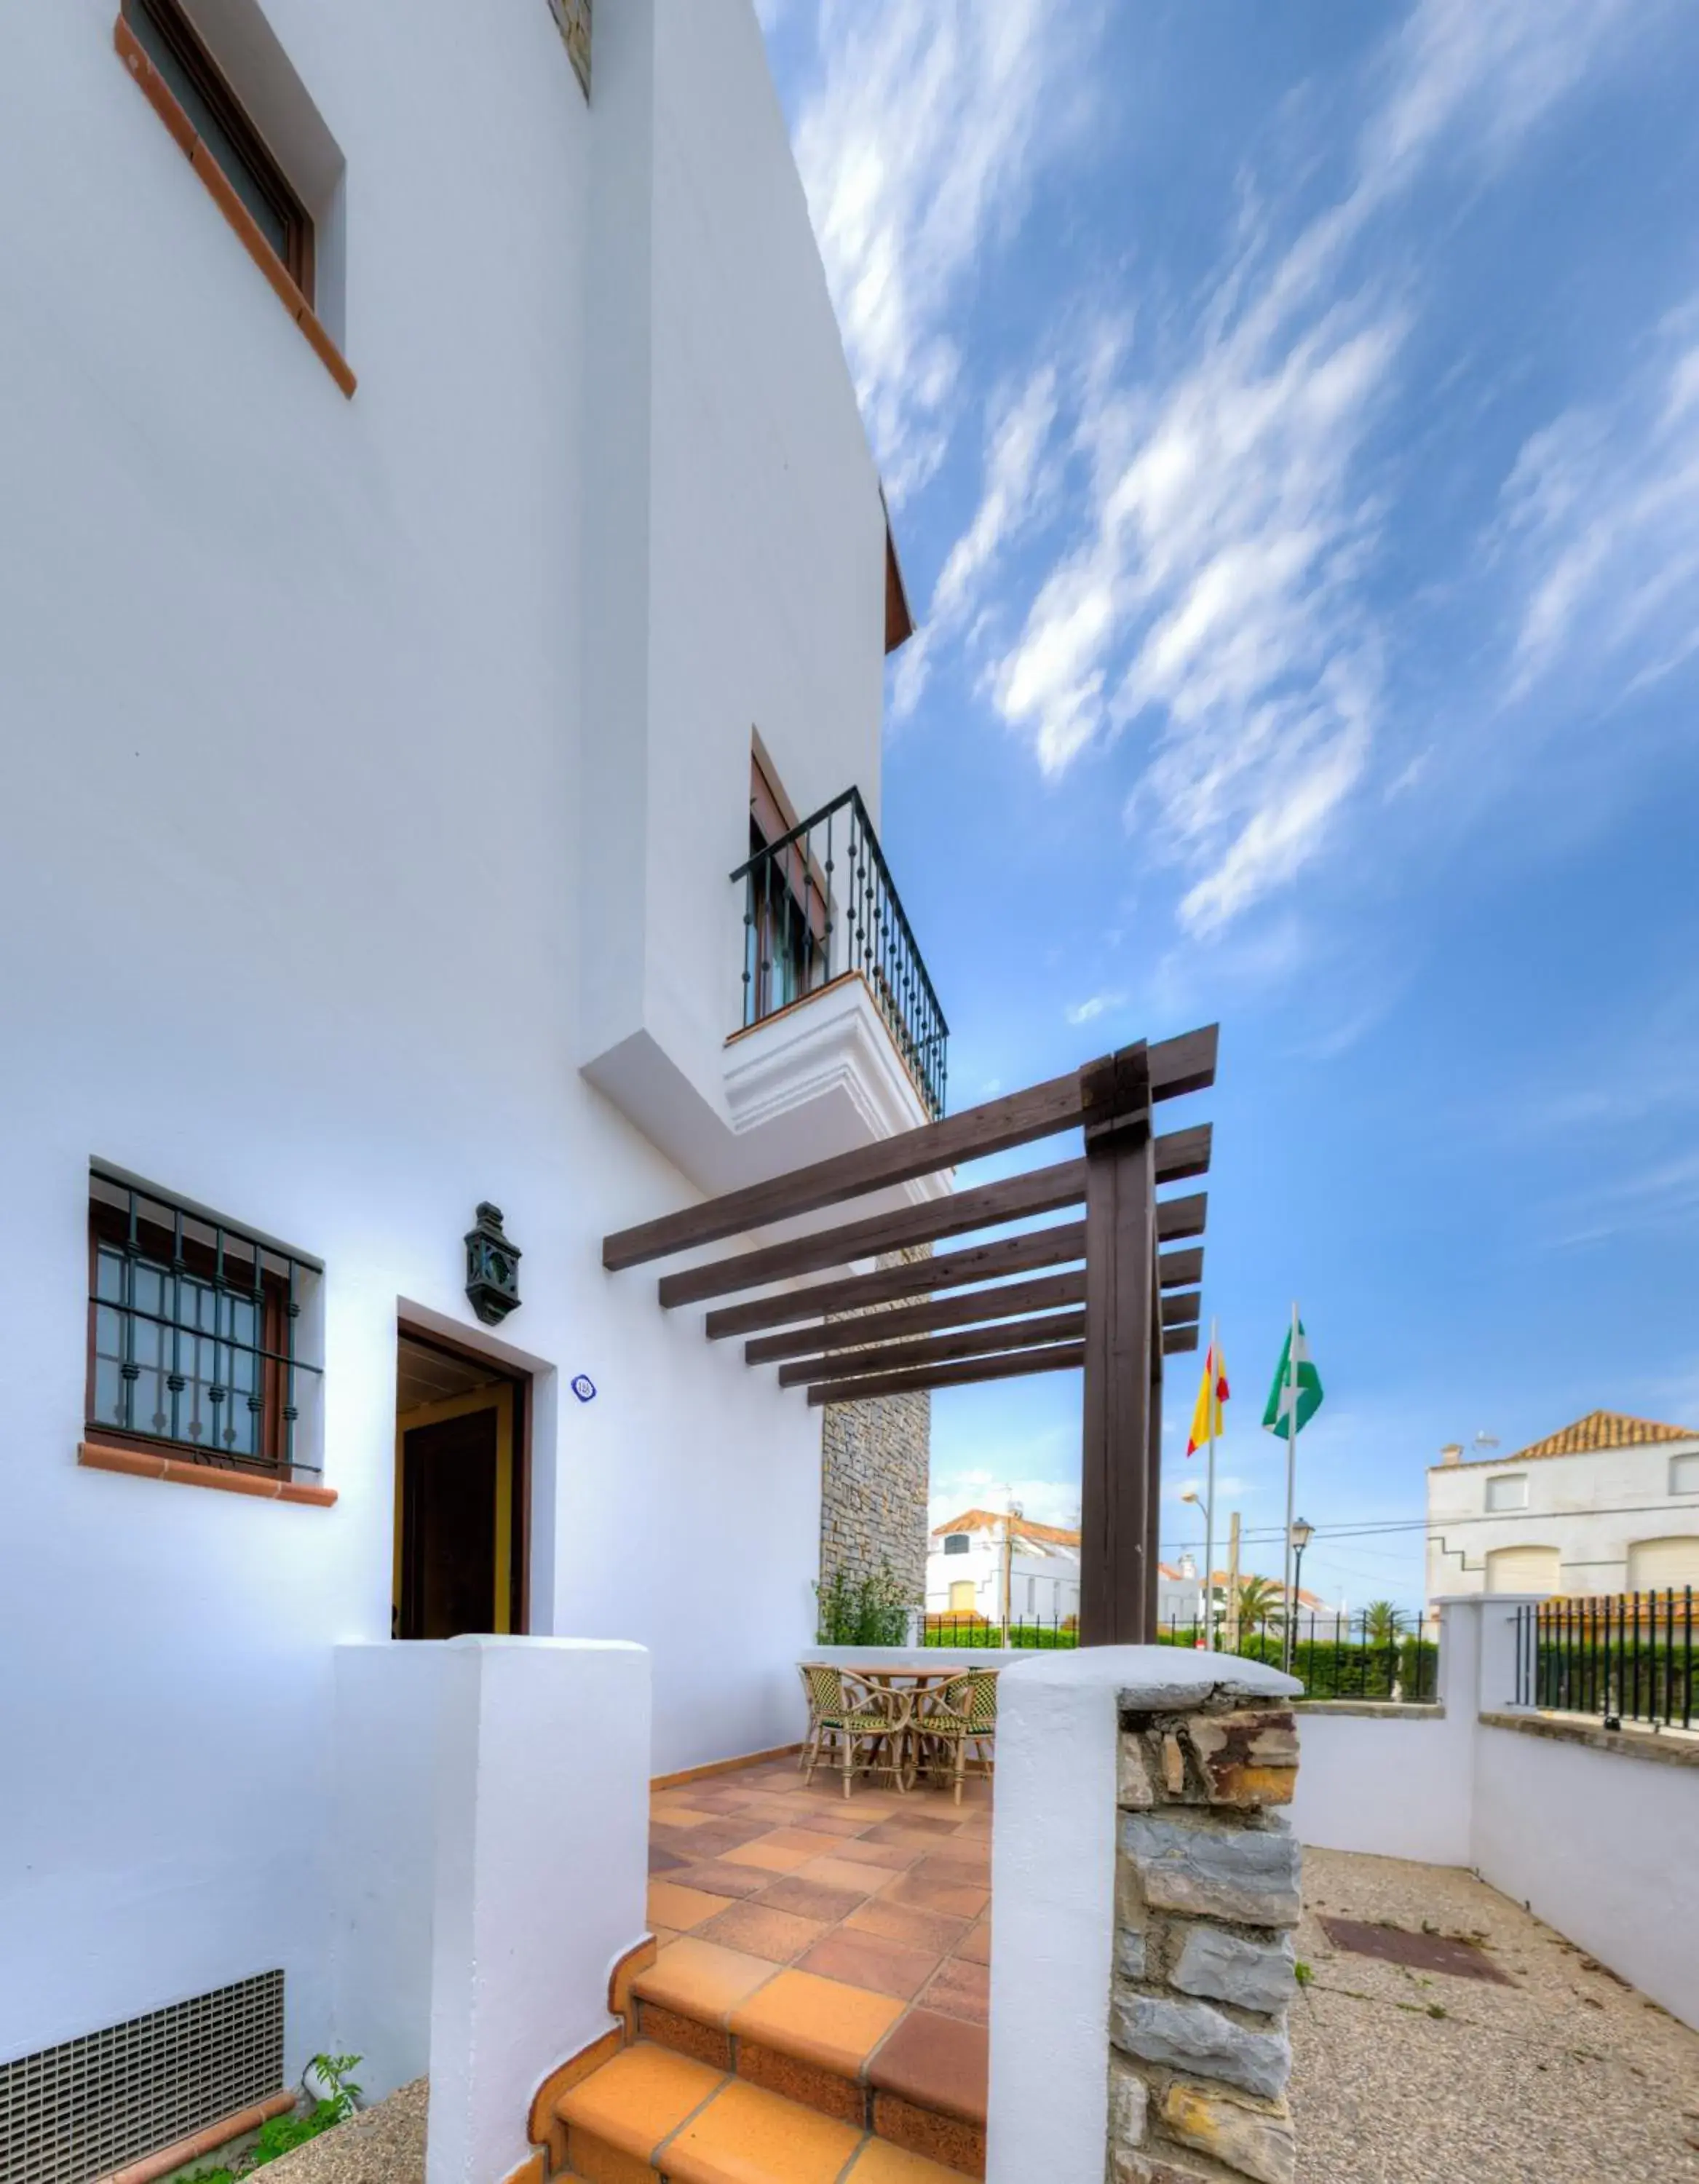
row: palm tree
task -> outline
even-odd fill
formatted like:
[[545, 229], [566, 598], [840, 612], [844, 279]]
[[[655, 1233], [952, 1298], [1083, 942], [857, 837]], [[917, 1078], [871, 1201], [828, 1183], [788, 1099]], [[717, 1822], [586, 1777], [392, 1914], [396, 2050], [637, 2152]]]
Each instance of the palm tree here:
[[1364, 1612], [1366, 1640], [1372, 1646], [1390, 1646], [1395, 1643], [1400, 1635], [1398, 1612], [1391, 1602], [1380, 1600], [1370, 1603]]
[[1273, 1580], [1251, 1575], [1240, 1580], [1238, 1602], [1238, 1619], [1240, 1628], [1263, 1631], [1284, 1624], [1284, 1613], [1281, 1586]]

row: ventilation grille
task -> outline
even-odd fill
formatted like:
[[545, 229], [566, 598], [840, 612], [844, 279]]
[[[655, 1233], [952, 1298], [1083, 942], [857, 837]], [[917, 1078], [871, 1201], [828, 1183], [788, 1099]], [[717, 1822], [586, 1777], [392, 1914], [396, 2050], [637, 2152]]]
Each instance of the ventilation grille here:
[[184, 2139], [278, 2092], [283, 2079], [283, 1972], [273, 1970], [0, 2066], [0, 2184], [85, 2184]]

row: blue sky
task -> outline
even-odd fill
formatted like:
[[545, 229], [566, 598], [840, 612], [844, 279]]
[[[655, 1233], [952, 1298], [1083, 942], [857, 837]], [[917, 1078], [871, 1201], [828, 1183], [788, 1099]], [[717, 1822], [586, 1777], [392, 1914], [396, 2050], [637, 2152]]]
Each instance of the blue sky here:
[[[1122, 1043], [1219, 1017], [1223, 1028], [1205, 1310], [1219, 1315], [1234, 1389], [1218, 1501], [1265, 1531], [1284, 1514], [1282, 1450], [1257, 1424], [1291, 1298], [1301, 1298], [1328, 1401], [1301, 1444], [1301, 1508], [1322, 1529], [1305, 1569], [1330, 1595], [1420, 1596], [1420, 1529], [1329, 1540], [1328, 1527], [1420, 1519], [1423, 1471], [1444, 1441], [1494, 1433], [1507, 1452], [1596, 1406], [1699, 1423], [1699, 11], [1680, 0], [1434, 0], [1360, 8], [1223, 0], [761, 0], [771, 53], [922, 629], [893, 669], [882, 833], [951, 1025], [951, 1106], [1041, 1078]], [[1060, 1376], [934, 1398], [935, 1510], [1018, 1490], [1033, 1515], [1066, 1518], [1078, 1504], [1078, 1384]], [[1196, 1361], [1180, 1358], [1170, 1379], [1166, 1552], [1197, 1535], [1177, 1494]]]

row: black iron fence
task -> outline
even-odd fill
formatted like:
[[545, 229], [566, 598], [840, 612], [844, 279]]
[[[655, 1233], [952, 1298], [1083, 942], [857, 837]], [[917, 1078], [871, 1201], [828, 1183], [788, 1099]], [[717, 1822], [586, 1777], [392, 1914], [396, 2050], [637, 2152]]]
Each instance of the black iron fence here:
[[1553, 1599], [1518, 1609], [1518, 1696], [1519, 1703], [1545, 1710], [1594, 1715], [1612, 1727], [1625, 1721], [1691, 1730], [1699, 1707], [1696, 1696], [1693, 1586], [1590, 1598]]
[[785, 835], [763, 846], [731, 876], [745, 887], [744, 1028], [752, 1026], [850, 972], [863, 974], [932, 1118], [942, 1117], [945, 1105], [948, 1027], [859, 791], [852, 788]]
[[[1372, 1609], [1351, 1613], [1301, 1612], [1293, 1621], [1289, 1658], [1285, 1619], [1275, 1612], [1217, 1620], [1216, 1650], [1285, 1669], [1303, 1683], [1308, 1699], [1427, 1704], [1438, 1696], [1439, 1624], [1412, 1613]], [[927, 1614], [919, 1635], [922, 1645], [944, 1648], [1070, 1648], [1080, 1643], [1076, 1618], [1014, 1618], [1006, 1625], [975, 1614]], [[1169, 1618], [1158, 1626], [1156, 1643], [1203, 1650], [1206, 1641], [1202, 1621]]]

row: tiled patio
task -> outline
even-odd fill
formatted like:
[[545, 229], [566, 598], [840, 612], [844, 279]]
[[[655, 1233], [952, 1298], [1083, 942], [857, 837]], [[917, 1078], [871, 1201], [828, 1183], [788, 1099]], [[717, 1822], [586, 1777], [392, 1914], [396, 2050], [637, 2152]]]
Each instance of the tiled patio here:
[[984, 2116], [988, 2048], [991, 1798], [989, 1785], [971, 1782], [958, 1809], [948, 1792], [919, 1788], [905, 1794], [859, 1779], [848, 1802], [836, 1777], [805, 1787], [794, 1762], [763, 1764], [655, 1793], [651, 1807], [649, 1913], [660, 1953], [637, 1982], [646, 2031], [718, 2070], [731, 2069], [734, 2040], [739, 2075], [855, 2123], [877, 2103], [913, 2149], [969, 2167]]

